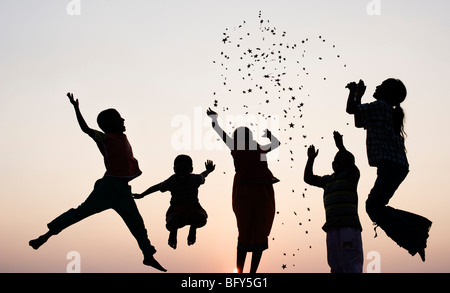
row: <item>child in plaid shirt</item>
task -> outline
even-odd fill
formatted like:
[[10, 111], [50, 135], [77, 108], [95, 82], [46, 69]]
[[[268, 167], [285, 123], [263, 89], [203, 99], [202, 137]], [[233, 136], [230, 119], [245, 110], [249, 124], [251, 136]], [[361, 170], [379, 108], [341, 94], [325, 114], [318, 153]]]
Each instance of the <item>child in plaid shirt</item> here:
[[377, 168], [377, 178], [375, 184], [370, 193], [366, 202], [366, 210], [371, 220], [384, 230], [388, 236], [412, 255], [418, 253], [425, 262], [425, 251], [428, 232], [431, 226], [431, 221], [421, 216], [387, 206], [390, 199], [409, 172], [409, 167], [404, 142], [406, 136], [403, 128], [404, 112], [400, 105], [406, 97], [406, 88], [400, 80], [389, 78], [377, 87], [373, 97], [377, 100], [371, 103], [361, 104], [361, 99], [365, 92], [366, 87], [361, 79], [358, 84], [353, 81], [346, 86], [350, 91], [347, 103], [347, 113], [354, 115], [355, 127], [364, 128], [367, 132], [366, 142], [369, 165]]

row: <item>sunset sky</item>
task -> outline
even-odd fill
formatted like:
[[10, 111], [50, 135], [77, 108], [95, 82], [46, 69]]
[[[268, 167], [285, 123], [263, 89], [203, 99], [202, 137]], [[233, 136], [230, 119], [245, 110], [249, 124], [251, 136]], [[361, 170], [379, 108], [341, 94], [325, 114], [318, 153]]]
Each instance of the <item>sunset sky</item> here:
[[[116, 108], [125, 120], [126, 132], [143, 174], [131, 182], [133, 192], [141, 192], [173, 175], [173, 158], [182, 153], [190, 155], [194, 162], [194, 173], [202, 173], [206, 160], [213, 160], [217, 168], [199, 189], [199, 199], [209, 216], [207, 225], [197, 231], [197, 244], [187, 247], [188, 228], [180, 229], [176, 251], [167, 245], [168, 232], [165, 227], [165, 213], [169, 206], [170, 194], [158, 192], [136, 201], [149, 233], [149, 238], [157, 250], [155, 257], [170, 273], [226, 273], [234, 271], [237, 240], [237, 227], [231, 204], [231, 192], [234, 169], [231, 155], [211, 128], [206, 110], [209, 106], [217, 112], [223, 127], [229, 131], [248, 122], [260, 144], [269, 143], [261, 134], [268, 127], [283, 144], [269, 159], [269, 167], [280, 182], [274, 185], [277, 211], [269, 240], [269, 249], [264, 252], [259, 269], [260, 273], [327, 273], [325, 233], [321, 228], [325, 220], [321, 189], [306, 185], [303, 180], [307, 146], [313, 144], [320, 150], [314, 168], [315, 174], [324, 175], [332, 173], [331, 163], [336, 152], [332, 132], [337, 129], [344, 137], [344, 145], [354, 154], [361, 176], [358, 188], [359, 206], [366, 271], [375, 254], [382, 272], [450, 272], [450, 192], [446, 184], [450, 167], [449, 96], [444, 87], [448, 82], [450, 63], [450, 1], [367, 0], [321, 1], [286, 0], [172, 1], [67, 0], [23, 1], [1, 0], [0, 5], [0, 131], [2, 135], [0, 163], [1, 184], [0, 199], [0, 273], [65, 273], [70, 260], [66, 256], [73, 251], [79, 252], [82, 273], [154, 273], [158, 271], [142, 264], [142, 255], [134, 239], [119, 216], [112, 209], [90, 217], [68, 228], [35, 252], [27, 242], [47, 231], [46, 224], [65, 211], [82, 203], [105, 170], [102, 157], [94, 142], [81, 131], [66, 93], [73, 92], [88, 125], [97, 130], [96, 118], [101, 109]], [[398, 246], [379, 228], [377, 239], [363, 204], [376, 178], [376, 169], [368, 165], [364, 130], [353, 127], [353, 118], [345, 112], [348, 82], [363, 79], [368, 87], [362, 102], [370, 102], [376, 86], [389, 77], [401, 78], [409, 93], [402, 106], [405, 111], [406, 146], [411, 171], [390, 202], [391, 206], [423, 215], [433, 221], [424, 262]], [[260, 53], [275, 54], [265, 59]], [[281, 86], [275, 84], [278, 76]]]

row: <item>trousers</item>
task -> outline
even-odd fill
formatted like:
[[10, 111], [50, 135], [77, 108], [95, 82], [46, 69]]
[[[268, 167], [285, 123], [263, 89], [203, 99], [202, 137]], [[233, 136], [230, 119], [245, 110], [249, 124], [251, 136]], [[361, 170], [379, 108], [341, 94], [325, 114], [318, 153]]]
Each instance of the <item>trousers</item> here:
[[76, 208], [72, 208], [62, 214], [56, 218], [47, 225], [50, 231], [55, 235], [70, 226], [90, 216], [111, 208], [119, 214], [136, 240], [144, 256], [149, 256], [155, 254], [156, 250], [151, 244], [142, 218], [139, 212], [135, 202], [131, 194], [131, 186], [121, 179], [109, 176], [97, 180], [91, 193], [83, 203]]

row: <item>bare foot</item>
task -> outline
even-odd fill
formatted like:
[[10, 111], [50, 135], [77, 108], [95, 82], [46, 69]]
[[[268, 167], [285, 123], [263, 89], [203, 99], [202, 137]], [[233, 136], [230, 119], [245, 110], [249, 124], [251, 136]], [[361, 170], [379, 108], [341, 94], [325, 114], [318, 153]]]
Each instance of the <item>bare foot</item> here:
[[153, 256], [148, 256], [144, 258], [143, 264], [149, 266], [154, 267], [154, 268], [164, 272], [168, 271], [167, 270], [159, 264]]
[[188, 244], [189, 246], [195, 244], [196, 240], [196, 228], [193, 228], [191, 225], [187, 239]]
[[170, 231], [168, 242], [168, 245], [174, 249], [176, 249], [177, 245], [177, 230], [173, 230], [175, 231]]
[[29, 240], [29, 245], [34, 249], [36, 250], [46, 242], [54, 234], [50, 232], [45, 233], [47, 234], [42, 235], [39, 237], [30, 241]]

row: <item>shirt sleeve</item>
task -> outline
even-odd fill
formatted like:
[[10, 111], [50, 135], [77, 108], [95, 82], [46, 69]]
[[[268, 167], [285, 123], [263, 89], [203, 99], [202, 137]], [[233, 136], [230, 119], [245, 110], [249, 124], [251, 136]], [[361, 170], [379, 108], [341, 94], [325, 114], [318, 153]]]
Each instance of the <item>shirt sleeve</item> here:
[[387, 119], [387, 112], [388, 114], [387, 107], [388, 106], [385, 102], [379, 101], [375, 101], [375, 102], [363, 104], [358, 105], [357, 108], [359, 112], [362, 124], [365, 129], [378, 123], [383, 122]]
[[106, 136], [106, 134], [102, 132], [95, 130], [94, 131], [94, 135], [93, 139], [98, 142], [103, 142]]
[[165, 192], [170, 190], [172, 186], [172, 180], [173, 176], [170, 177], [164, 181], [160, 183], [159, 188], [160, 186], [160, 192]]
[[205, 183], [205, 177], [207, 177], [201, 174], [200, 175], [196, 175], [195, 178], [196, 185], [197, 187]]

